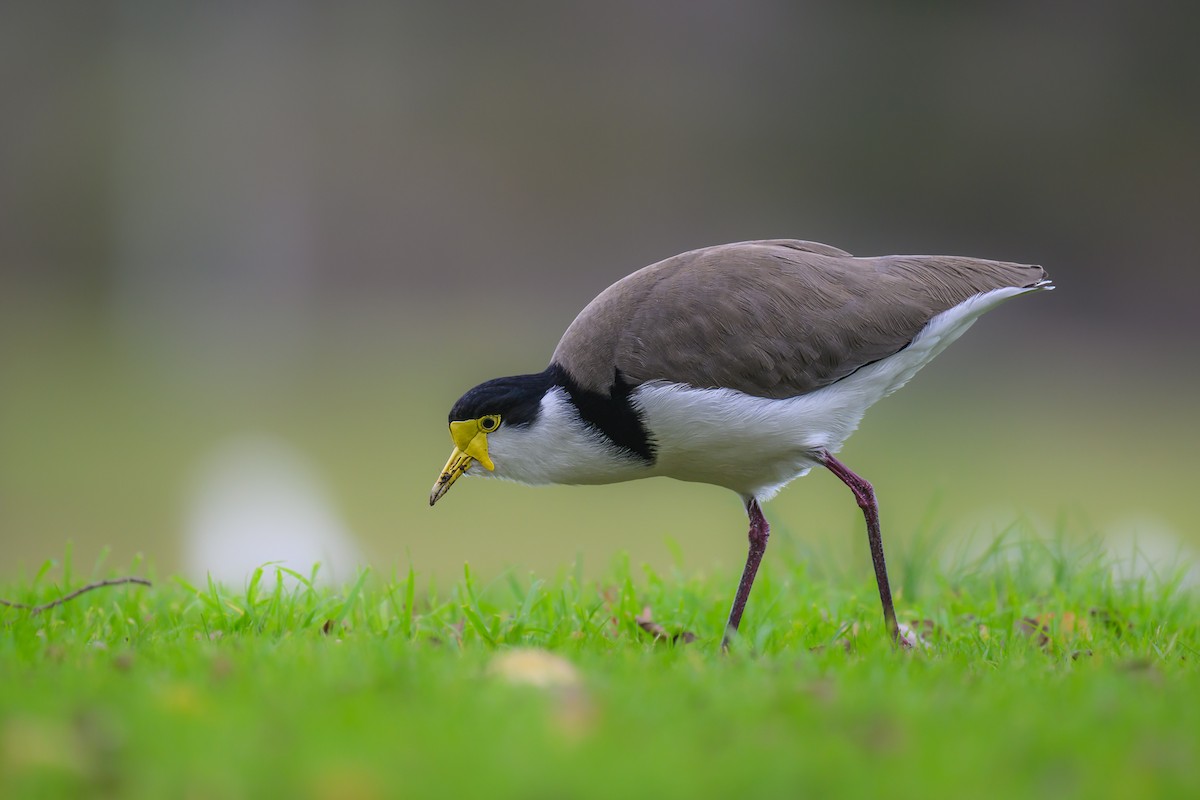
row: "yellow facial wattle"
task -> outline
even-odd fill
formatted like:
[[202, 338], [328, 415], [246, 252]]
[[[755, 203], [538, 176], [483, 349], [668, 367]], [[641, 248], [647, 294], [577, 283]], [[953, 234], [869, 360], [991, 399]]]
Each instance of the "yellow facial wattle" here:
[[490, 471], [494, 470], [494, 464], [489, 455], [487, 437], [488, 431], [494, 431], [499, 425], [499, 419], [493, 415], [477, 419], [450, 422], [450, 432], [455, 448], [433, 487], [430, 497], [430, 506], [434, 505], [449, 489], [453, 483], [477, 461], [485, 468]]

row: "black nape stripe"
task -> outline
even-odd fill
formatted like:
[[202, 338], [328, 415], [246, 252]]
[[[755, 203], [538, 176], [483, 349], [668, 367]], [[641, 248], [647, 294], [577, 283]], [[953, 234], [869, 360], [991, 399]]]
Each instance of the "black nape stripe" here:
[[553, 363], [545, 370], [552, 376], [553, 384], [563, 388], [585, 423], [598, 430], [618, 447], [633, 456], [650, 463], [655, 462], [656, 448], [639, 414], [632, 404], [631, 397], [634, 388], [619, 370], [614, 370], [614, 380], [608, 394], [583, 389], [560, 364]]
[[631, 400], [633, 388], [619, 371], [615, 371], [613, 384], [607, 394], [583, 389], [562, 366], [554, 363], [541, 373], [493, 379], [471, 389], [456, 402], [449, 414], [449, 421], [477, 419], [488, 414], [501, 414], [504, 425], [525, 426], [535, 423], [540, 413], [542, 398], [551, 387], [561, 387], [585, 424], [595, 429], [631, 457], [654, 463], [656, 451], [652, 440]]

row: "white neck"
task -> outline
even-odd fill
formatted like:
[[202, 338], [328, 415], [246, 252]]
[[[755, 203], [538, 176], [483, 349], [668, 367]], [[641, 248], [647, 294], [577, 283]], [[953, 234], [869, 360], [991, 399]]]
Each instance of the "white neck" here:
[[552, 386], [542, 398], [538, 418], [528, 426], [504, 426], [488, 436], [488, 450], [496, 469], [491, 473], [479, 465], [474, 465], [467, 474], [472, 476], [493, 477], [528, 484], [597, 484], [617, 482], [644, 477], [649, 473], [644, 462], [625, 453], [597, 431], [584, 423], [562, 387]]

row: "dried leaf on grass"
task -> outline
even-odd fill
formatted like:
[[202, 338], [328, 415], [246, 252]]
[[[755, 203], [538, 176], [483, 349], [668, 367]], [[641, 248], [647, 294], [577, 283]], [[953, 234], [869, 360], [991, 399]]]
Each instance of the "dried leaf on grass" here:
[[570, 661], [561, 656], [539, 648], [516, 648], [502, 652], [493, 658], [487, 669], [488, 675], [513, 685], [533, 687], [546, 692], [550, 701], [548, 709], [550, 725], [570, 743], [583, 739], [595, 729], [598, 716], [594, 702], [583, 683], [580, 673]]
[[580, 683], [579, 675], [572, 663], [564, 658], [548, 651], [536, 648], [517, 648], [503, 652], [492, 659], [488, 667], [489, 674], [514, 684], [521, 684], [544, 688], [559, 686], [574, 686]]
[[609, 622], [609, 627], [608, 636], [615, 639], [618, 636], [620, 628], [620, 621], [616, 610], [618, 601], [617, 589], [612, 586], [606, 586], [600, 589], [600, 593], [603, 604], [608, 614]]
[[640, 615], [635, 616], [635, 621], [642, 630], [652, 635], [656, 641], [662, 641], [690, 643], [696, 640], [696, 635], [689, 631], [682, 631], [672, 634], [660, 624], [653, 621], [650, 607], [646, 606]]
[[1128, 632], [1132, 632], [1134, 627], [1132, 623], [1122, 618], [1115, 613], [1107, 609], [1099, 608], [1093, 608], [1089, 610], [1089, 617], [1103, 627], [1113, 631], [1118, 636]]
[[810, 652], [817, 653], [824, 652], [828, 646], [839, 646], [848, 654], [854, 652], [854, 641], [858, 636], [860, 629], [859, 623], [843, 623], [828, 645], [823, 644], [810, 647]]
[[921, 620], [911, 620], [908, 626], [912, 632], [924, 638], [933, 638], [941, 635], [941, 631], [933, 619], [923, 619]]
[[1036, 637], [1036, 642], [1041, 648], [1046, 648], [1052, 643], [1048, 626], [1040, 620], [1047, 615], [1040, 615], [1036, 618], [1032, 617], [1025, 617], [1018, 624], [1018, 631], [1027, 637], [1032, 638]]
[[1025, 617], [1018, 624], [1018, 631], [1029, 638], [1034, 638], [1039, 647], [1049, 649], [1054, 643], [1051, 629], [1056, 627], [1061, 638], [1068, 640], [1078, 638], [1089, 641], [1092, 637], [1090, 624], [1087, 617], [1069, 611], [1059, 614], [1048, 612], [1032, 617]]

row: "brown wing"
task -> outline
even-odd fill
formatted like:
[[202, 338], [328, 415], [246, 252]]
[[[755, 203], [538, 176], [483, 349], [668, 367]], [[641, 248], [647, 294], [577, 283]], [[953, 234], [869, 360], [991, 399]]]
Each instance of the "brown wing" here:
[[725, 387], [762, 397], [779, 398], [801, 395], [831, 383], [906, 346], [933, 316], [979, 293], [1006, 286], [1030, 286], [1046, 277], [1041, 267], [951, 256], [896, 256], [857, 258], [830, 246], [791, 240], [773, 240], [725, 245], [688, 252], [639, 270], [606, 289], [579, 314], [562, 338], [551, 359], [564, 367], [584, 388], [607, 392], [618, 369], [632, 385], [660, 379], [702, 388]]

